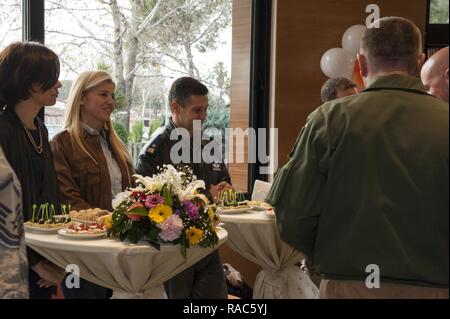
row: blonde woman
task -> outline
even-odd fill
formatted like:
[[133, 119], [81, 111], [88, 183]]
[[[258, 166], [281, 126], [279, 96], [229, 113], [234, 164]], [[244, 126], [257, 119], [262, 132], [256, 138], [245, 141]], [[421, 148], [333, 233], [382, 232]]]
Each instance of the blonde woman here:
[[[113, 129], [110, 116], [116, 106], [114, 97], [115, 85], [110, 75], [102, 71], [83, 72], [74, 82], [68, 96], [66, 117], [63, 131], [54, 137], [51, 143], [57, 175], [61, 193], [62, 201], [71, 204], [72, 209], [78, 210], [98, 207], [103, 209], [112, 210], [112, 200], [115, 195], [131, 185], [133, 172], [131, 160], [126, 148]], [[81, 279], [81, 289], [68, 289], [63, 285], [64, 294], [66, 298], [107, 298], [107, 288], [100, 287]]]

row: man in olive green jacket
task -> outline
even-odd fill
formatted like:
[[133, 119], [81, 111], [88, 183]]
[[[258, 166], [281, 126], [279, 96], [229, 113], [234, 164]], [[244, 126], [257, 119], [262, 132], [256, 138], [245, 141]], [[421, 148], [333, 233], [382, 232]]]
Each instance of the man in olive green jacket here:
[[362, 39], [361, 52], [358, 56], [367, 89], [358, 95], [347, 97], [324, 104], [309, 116], [306, 126], [302, 130], [288, 162], [277, 174], [267, 202], [274, 204], [281, 238], [307, 255], [311, 267], [323, 276], [319, 295], [324, 298], [448, 298], [449, 250], [449, 110], [446, 104], [427, 94], [418, 77], [423, 60], [420, 30], [407, 19], [392, 17], [380, 19], [380, 28], [369, 28]]

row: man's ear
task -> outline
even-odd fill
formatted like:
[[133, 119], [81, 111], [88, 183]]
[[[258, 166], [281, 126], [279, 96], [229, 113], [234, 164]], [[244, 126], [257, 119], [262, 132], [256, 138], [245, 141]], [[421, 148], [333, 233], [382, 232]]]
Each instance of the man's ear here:
[[421, 53], [423, 54], [419, 55], [418, 62], [418, 68], [419, 66], [418, 70], [421, 70], [425, 62], [426, 58], [426, 57], [425, 53]]
[[447, 68], [444, 73], [444, 79], [446, 82], [448, 86], [449, 84], [449, 68]]
[[357, 57], [359, 63], [361, 76], [364, 78], [365, 78], [368, 76], [369, 72], [368, 64], [367, 63], [367, 59], [363, 54], [359, 53], [358, 52]]
[[180, 112], [180, 107], [181, 107], [176, 101], [172, 101], [170, 104], [170, 106], [172, 114], [177, 114], [177, 116]]

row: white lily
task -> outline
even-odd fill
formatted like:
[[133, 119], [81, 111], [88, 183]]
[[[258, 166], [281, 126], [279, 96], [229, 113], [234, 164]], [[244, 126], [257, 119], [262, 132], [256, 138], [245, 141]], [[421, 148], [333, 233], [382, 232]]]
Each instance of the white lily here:
[[205, 184], [203, 180], [196, 180], [192, 182], [184, 189], [181, 189], [179, 196], [180, 199], [183, 200], [190, 199], [186, 197], [188, 197], [194, 195], [198, 194], [197, 193], [196, 191], [199, 189], [206, 189]]
[[127, 200], [131, 193], [128, 191], [123, 191], [125, 192], [118, 193], [112, 201], [112, 208], [115, 210], [121, 204], [126, 200]]

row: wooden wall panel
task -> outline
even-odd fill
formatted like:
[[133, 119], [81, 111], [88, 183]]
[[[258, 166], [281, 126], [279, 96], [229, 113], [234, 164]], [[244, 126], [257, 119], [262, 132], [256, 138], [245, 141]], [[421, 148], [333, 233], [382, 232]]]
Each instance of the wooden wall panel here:
[[[251, 34], [251, 0], [233, 0], [232, 35], [232, 63], [231, 86], [231, 103], [230, 128], [238, 128], [247, 129], [249, 125], [250, 72]], [[247, 191], [248, 163], [236, 164], [232, 163], [230, 166], [230, 172], [233, 185], [238, 190]], [[245, 147], [244, 154], [244, 158], [247, 162], [247, 150]], [[236, 150], [234, 150], [235, 157], [242, 154], [236, 154]]]
[[278, 0], [277, 4], [276, 49], [275, 94], [274, 101], [275, 127], [279, 127], [279, 141], [278, 148], [279, 168], [286, 163], [288, 154], [294, 145], [296, 138], [308, 115], [320, 105], [320, 88], [327, 78], [320, 70], [320, 59], [327, 50], [336, 47], [341, 47], [342, 34], [351, 26], [357, 24], [364, 24], [368, 15], [365, 11], [366, 6], [371, 3], [378, 4], [381, 10], [381, 16], [400, 16], [410, 19], [423, 31], [425, 27], [426, 17], [426, 0], [398, 0], [394, 1], [388, 0], [369, 1], [353, 0], [324, 0], [316, 1]]

